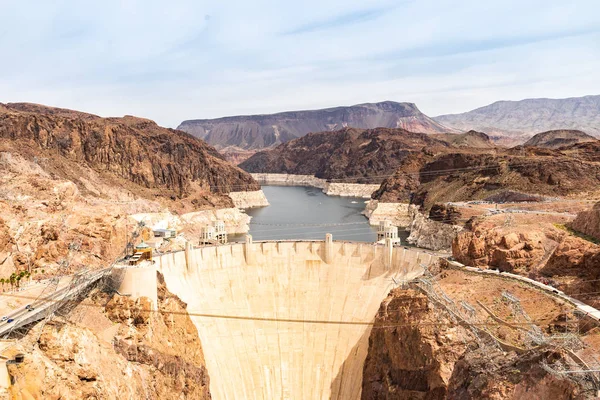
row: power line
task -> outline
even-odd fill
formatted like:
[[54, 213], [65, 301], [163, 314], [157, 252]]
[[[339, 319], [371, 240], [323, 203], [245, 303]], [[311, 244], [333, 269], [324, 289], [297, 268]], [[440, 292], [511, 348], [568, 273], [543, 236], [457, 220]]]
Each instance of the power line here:
[[[442, 323], [436, 322], [395, 323], [389, 324], [382, 324], [372, 321], [356, 321], [334, 320], [306, 319], [283, 318], [277, 317], [265, 317], [245, 316], [225, 314], [204, 313], [191, 311], [157, 310], [144, 310], [143, 312], [172, 315], [187, 315], [191, 317], [197, 317], [219, 319], [227, 319], [266, 322], [306, 323], [332, 325], [346, 325], [369, 326], [376, 328], [401, 327], [424, 326], [456, 326], [462, 324], [455, 322]], [[82, 307], [105, 308], [105, 306], [97, 304], [84, 304], [74, 300], [66, 300], [64, 301], [51, 298], [46, 298], [42, 301], [53, 302], [60, 302], [64, 304], [72, 303], [81, 305]], [[547, 324], [549, 321], [539, 320], [520, 323], [516, 322], [510, 324], [517, 325], [530, 325], [533, 323]], [[470, 325], [483, 326], [503, 326], [506, 324], [498, 323], [489, 323], [474, 323]], [[30, 299], [36, 298], [32, 296], [15, 295], [7, 295], [11, 297]], [[118, 308], [125, 309], [125, 307], [115, 307]], [[0, 295], [7, 296], [5, 293]]]
[[[539, 160], [520, 163], [508, 164], [503, 164], [500, 162], [495, 165], [488, 165], [468, 167], [442, 169], [430, 171], [424, 171], [380, 174], [340, 178], [329, 178], [327, 179], [314, 177], [323, 181], [325, 183], [352, 183], [348, 181], [359, 180], [365, 180], [377, 178], [383, 179], [395, 176], [440, 176], [458, 172], [471, 171], [477, 171], [491, 169], [497, 169], [505, 167], [512, 168], [533, 165], [539, 165]], [[210, 185], [211, 188], [248, 187], [252, 185], [248, 184], [246, 185]], [[251, 174], [271, 174], [271, 173], [255, 172], [257, 173], [251, 172]], [[565, 163], [565, 160], [559, 160], [559, 162]], [[295, 174], [283, 174], [292, 176]], [[276, 174], [280, 173], [272, 173]]]

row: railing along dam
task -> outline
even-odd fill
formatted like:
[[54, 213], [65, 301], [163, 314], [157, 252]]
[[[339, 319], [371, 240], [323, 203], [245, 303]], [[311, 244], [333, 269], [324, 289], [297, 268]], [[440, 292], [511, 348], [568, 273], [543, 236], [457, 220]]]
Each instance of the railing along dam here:
[[437, 257], [419, 250], [367, 243], [333, 242], [330, 237], [325, 241], [250, 242], [188, 249], [184, 252], [166, 254], [156, 259], [158, 269], [164, 274], [168, 288], [188, 304], [188, 312], [204, 315], [191, 317], [197, 328], [201, 339], [210, 380], [210, 390], [214, 399], [360, 399], [363, 366], [367, 353], [371, 325], [382, 301], [398, 281], [418, 277], [423, 271], [421, 264], [431, 264]]

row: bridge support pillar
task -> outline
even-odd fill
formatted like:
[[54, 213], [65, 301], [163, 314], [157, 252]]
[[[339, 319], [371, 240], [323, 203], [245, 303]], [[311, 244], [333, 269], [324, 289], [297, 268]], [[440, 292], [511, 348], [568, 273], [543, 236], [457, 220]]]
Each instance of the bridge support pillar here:
[[332, 263], [333, 259], [333, 239], [332, 234], [328, 233], [327, 232], [325, 239], [325, 262], [328, 264]]
[[249, 265], [253, 265], [255, 262], [255, 258], [254, 247], [252, 237], [249, 233], [248, 235], [247, 233], [244, 246], [244, 254], [246, 262]]

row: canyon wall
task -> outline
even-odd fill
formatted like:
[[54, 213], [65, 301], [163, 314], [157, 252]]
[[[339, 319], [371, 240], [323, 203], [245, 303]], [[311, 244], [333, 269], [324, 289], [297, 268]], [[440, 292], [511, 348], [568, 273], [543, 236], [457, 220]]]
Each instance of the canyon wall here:
[[244, 209], [251, 208], [260, 207], [264, 207], [270, 205], [262, 190], [258, 190], [256, 191], [247, 191], [233, 192], [229, 193], [229, 196], [232, 200], [236, 208]]
[[439, 307], [419, 290], [398, 288], [393, 290], [382, 303], [369, 338], [369, 348], [363, 371], [362, 390], [362, 399], [368, 400], [383, 399], [457, 400], [478, 399], [554, 399], [593, 398], [593, 394], [585, 383], [569, 379], [568, 375], [552, 374], [547, 367], [569, 362], [565, 351], [558, 348], [536, 348], [523, 352], [503, 352], [495, 346], [482, 345], [466, 327], [456, 323], [448, 312]]
[[593, 206], [590, 210], [579, 213], [573, 222], [571, 222], [569, 226], [573, 229], [586, 235], [590, 236], [599, 241], [600, 241], [600, 201]]
[[405, 203], [389, 203], [379, 202], [377, 199], [368, 201], [363, 214], [368, 218], [371, 225], [378, 225], [381, 221], [388, 220], [394, 225], [402, 228], [406, 228], [410, 226], [412, 220], [411, 211], [416, 206]]
[[370, 198], [372, 193], [379, 188], [380, 184], [367, 184], [345, 183], [327, 183], [323, 193], [332, 196], [357, 197], [366, 198]]
[[317, 178], [311, 175], [276, 174], [268, 173], [252, 173], [251, 175], [259, 184], [264, 185], [287, 186], [306, 186], [324, 189], [326, 184], [326, 180]]
[[436, 251], [443, 250], [451, 250], [453, 240], [463, 228], [456, 225], [452, 225], [436, 221], [430, 219], [421, 213], [415, 208], [411, 208], [412, 221], [409, 227], [410, 234], [407, 239], [408, 243], [420, 248], [424, 248]]
[[354, 197], [370, 198], [371, 194], [380, 187], [378, 184], [362, 184], [352, 183], [332, 182], [309, 175], [282, 174], [260, 173], [253, 173], [252, 176], [256, 181], [263, 185], [286, 186], [308, 186], [322, 189], [325, 194], [333, 196]]
[[210, 400], [211, 396], [202, 345], [196, 328], [190, 319], [184, 302], [167, 290], [161, 275], [156, 278], [158, 285], [158, 309], [152, 312], [151, 300], [143, 297], [136, 300], [94, 289], [88, 297], [70, 311], [66, 319], [58, 316], [39, 333], [40, 323], [10, 351], [12, 355], [19, 352], [26, 354], [23, 364], [7, 365], [11, 379], [10, 398], [19, 400], [38, 399], [63, 399], [67, 400], [90, 399], [147, 399], [151, 400], [174, 399], [187, 399]]

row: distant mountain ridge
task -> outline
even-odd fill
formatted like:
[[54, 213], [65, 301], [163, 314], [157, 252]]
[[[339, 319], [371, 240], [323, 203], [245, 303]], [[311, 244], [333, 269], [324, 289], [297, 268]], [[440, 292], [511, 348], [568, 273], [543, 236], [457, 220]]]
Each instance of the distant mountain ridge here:
[[187, 120], [182, 122], [177, 128], [204, 140], [218, 149], [229, 147], [235, 147], [245, 150], [258, 150], [275, 146], [305, 135], [311, 132], [333, 131], [348, 127], [361, 129], [384, 128], [401, 128], [412, 132], [425, 133], [459, 133], [454, 129], [446, 127], [422, 113], [413, 103], [401, 103], [390, 101], [375, 103], [369, 103], [316, 110], [282, 112], [274, 114], [236, 116], [213, 119]]
[[531, 136], [537, 133], [554, 130], [579, 130], [596, 137], [600, 137], [600, 95], [592, 95], [588, 96], [559, 99], [552, 99], [542, 98], [517, 101], [498, 101], [491, 104], [465, 113], [442, 115], [432, 118], [438, 123], [464, 131], [473, 130], [486, 132], [490, 135], [495, 135], [515, 137]]

